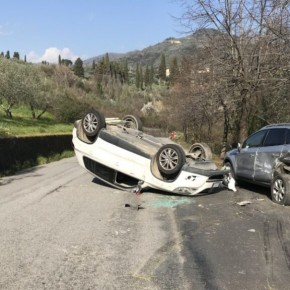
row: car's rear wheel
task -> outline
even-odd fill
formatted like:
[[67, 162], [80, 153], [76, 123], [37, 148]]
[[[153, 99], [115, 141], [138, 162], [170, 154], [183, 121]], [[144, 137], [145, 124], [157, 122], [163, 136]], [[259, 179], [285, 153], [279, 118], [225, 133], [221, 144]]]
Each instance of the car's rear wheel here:
[[272, 181], [271, 188], [271, 197], [274, 202], [278, 204], [285, 205], [290, 205], [290, 176], [286, 174], [276, 174], [273, 179]]
[[209, 146], [205, 143], [196, 143], [192, 145], [189, 150], [189, 153], [192, 153], [195, 159], [211, 160], [212, 158], [212, 152]]
[[103, 114], [95, 110], [89, 110], [85, 115], [82, 120], [82, 127], [85, 133], [88, 137], [95, 137], [99, 132], [102, 128], [105, 128], [106, 124]]
[[184, 152], [182, 148], [179, 146], [175, 144], [166, 144], [161, 147], [158, 151], [156, 157], [157, 155], [157, 163], [159, 171], [163, 174], [167, 176], [171, 176], [176, 174], [180, 171], [184, 164], [186, 160], [186, 157]]
[[124, 126], [127, 128], [131, 128], [137, 130], [142, 131], [142, 122], [138, 116], [131, 115], [127, 115], [123, 118], [124, 124]]

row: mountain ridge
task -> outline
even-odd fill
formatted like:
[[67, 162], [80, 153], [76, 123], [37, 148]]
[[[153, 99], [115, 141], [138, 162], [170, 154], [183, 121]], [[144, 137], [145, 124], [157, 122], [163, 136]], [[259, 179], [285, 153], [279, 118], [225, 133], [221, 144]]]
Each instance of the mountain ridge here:
[[[202, 45], [202, 43], [208, 35], [214, 33], [215, 30], [211, 29], [200, 29], [189, 35], [183, 37], [177, 38], [173, 37], [169, 37], [162, 41], [154, 45], [151, 45], [141, 50], [136, 50], [130, 51], [126, 53], [108, 53], [110, 61], [127, 61], [129, 66], [133, 66], [138, 64], [143, 65], [149, 65], [158, 66], [159, 64], [162, 53], [164, 53], [167, 61], [172, 57], [176, 57], [179, 61], [183, 56], [187, 56], [195, 53]], [[103, 54], [98, 56], [90, 58], [84, 61], [84, 65], [88, 66], [92, 65], [93, 61], [98, 62], [107, 54]]]

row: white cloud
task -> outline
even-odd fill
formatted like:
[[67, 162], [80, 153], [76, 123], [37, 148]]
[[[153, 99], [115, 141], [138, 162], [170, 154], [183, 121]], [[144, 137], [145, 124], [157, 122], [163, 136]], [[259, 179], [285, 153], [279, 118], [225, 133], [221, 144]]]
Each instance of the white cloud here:
[[33, 51], [31, 51], [27, 54], [26, 59], [27, 57], [27, 61], [31, 62], [36, 63], [40, 61], [40, 57]]
[[40, 62], [45, 61], [49, 63], [58, 63], [58, 59], [59, 55], [60, 55], [62, 59], [68, 59], [72, 61], [73, 63], [77, 58], [79, 56], [77, 56], [68, 48], [59, 49], [55, 47], [49, 47], [51, 48], [47, 48], [44, 53], [40, 56], [36, 53], [34, 51], [30, 51], [27, 55], [27, 61], [35, 63], [39, 63]]

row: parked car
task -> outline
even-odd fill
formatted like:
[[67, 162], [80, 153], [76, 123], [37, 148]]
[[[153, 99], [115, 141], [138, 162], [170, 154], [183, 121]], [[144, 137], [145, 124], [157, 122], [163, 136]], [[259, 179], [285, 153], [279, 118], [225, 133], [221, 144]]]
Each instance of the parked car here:
[[73, 142], [74, 148], [79, 164], [101, 180], [117, 188], [127, 190], [129, 189], [138, 192], [148, 187], [175, 193], [190, 195], [194, 195], [213, 188], [226, 185], [234, 190], [234, 180], [230, 178], [228, 170], [218, 170], [216, 166], [212, 160], [208, 160], [211, 154], [210, 150], [206, 144], [200, 143], [194, 144], [188, 152], [168, 138], [159, 138], [146, 134], [142, 130], [142, 123], [138, 117], [131, 115], [127, 115], [123, 119], [115, 118], [105, 118], [101, 112], [94, 110], [89, 110], [82, 119], [75, 122], [73, 130]]
[[226, 153], [224, 161], [224, 164], [227, 169], [231, 170], [232, 174], [237, 182], [244, 181], [264, 186], [271, 188], [271, 197], [274, 202], [284, 205], [290, 205], [290, 136], [290, 123], [282, 123], [280, 124], [274, 124], [266, 126], [254, 133], [245, 140], [242, 145], [238, 144], [238, 148], [233, 149]]

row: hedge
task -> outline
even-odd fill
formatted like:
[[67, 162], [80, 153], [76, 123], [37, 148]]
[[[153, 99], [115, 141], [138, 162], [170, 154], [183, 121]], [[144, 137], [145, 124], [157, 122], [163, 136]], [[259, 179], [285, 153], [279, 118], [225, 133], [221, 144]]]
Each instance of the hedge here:
[[10, 171], [14, 171], [22, 167], [23, 164], [29, 164], [33, 165], [37, 164], [37, 159], [39, 156], [48, 157], [54, 154], [61, 153], [67, 150], [73, 150], [72, 143], [72, 134], [67, 134], [65, 135], [47, 135], [43, 136], [23, 137], [18, 137], [0, 138], [0, 172]]

